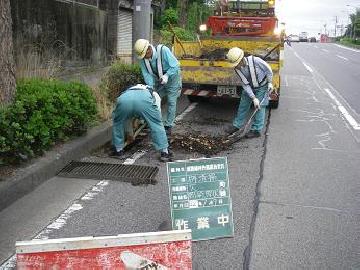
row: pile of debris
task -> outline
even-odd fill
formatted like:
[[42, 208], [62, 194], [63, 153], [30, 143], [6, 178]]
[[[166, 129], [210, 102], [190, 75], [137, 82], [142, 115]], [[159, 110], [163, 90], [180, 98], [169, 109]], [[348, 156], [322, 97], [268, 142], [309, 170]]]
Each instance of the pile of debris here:
[[213, 155], [225, 150], [229, 147], [228, 139], [225, 137], [216, 137], [200, 135], [177, 135], [172, 138], [172, 145], [171, 143], [173, 149], [182, 149], [189, 152], [197, 152], [209, 156]]

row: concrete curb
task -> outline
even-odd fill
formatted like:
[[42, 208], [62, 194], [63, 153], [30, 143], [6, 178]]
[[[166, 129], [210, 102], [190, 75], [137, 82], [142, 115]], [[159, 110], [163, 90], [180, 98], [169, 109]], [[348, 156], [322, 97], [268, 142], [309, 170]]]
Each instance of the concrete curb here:
[[72, 160], [78, 159], [85, 156], [93, 150], [103, 145], [111, 139], [111, 121], [108, 121], [88, 131], [86, 135], [64, 144], [58, 149], [47, 152], [43, 157], [34, 160], [26, 167], [21, 169], [17, 174], [0, 185], [0, 211], [27, 194], [34, 190], [38, 186], [49, 179], [53, 177], [67, 164]]

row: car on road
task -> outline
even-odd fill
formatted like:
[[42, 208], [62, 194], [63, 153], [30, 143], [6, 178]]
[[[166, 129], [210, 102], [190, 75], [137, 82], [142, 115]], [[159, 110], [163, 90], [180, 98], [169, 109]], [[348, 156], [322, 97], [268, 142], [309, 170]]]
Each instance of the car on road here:
[[299, 36], [297, 35], [289, 35], [288, 38], [290, 42], [299, 42], [300, 40], [299, 41]]
[[317, 42], [316, 38], [314, 37], [312, 37], [308, 40], [311, 42]]
[[299, 35], [299, 41], [302, 42], [307, 42], [308, 40], [307, 35], [309, 34], [306, 32], [301, 32]]

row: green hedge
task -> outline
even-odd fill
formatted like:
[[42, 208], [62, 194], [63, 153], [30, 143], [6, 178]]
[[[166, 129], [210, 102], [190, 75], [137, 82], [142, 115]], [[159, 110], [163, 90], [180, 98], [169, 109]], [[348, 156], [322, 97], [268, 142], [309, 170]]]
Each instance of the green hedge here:
[[88, 126], [96, 117], [96, 102], [89, 87], [80, 83], [67, 83], [54, 80], [29, 79], [17, 82], [17, 90], [15, 100], [11, 106], [1, 109], [0, 114], [0, 156], [3, 163], [13, 163], [39, 155], [59, 141], [63, 141], [72, 136], [77, 136], [85, 132]]
[[340, 44], [351, 47], [358, 49], [360, 49], [360, 39], [353, 39], [346, 37], [345, 38], [341, 38], [339, 42], [340, 42]]
[[102, 81], [102, 88], [104, 88], [108, 95], [110, 102], [114, 102], [119, 95], [121, 91], [122, 91], [130, 86], [138, 84], [143, 84], [144, 82], [141, 72], [140, 65], [136, 64], [137, 65], [127, 64], [120, 61], [115, 61], [112, 65]]

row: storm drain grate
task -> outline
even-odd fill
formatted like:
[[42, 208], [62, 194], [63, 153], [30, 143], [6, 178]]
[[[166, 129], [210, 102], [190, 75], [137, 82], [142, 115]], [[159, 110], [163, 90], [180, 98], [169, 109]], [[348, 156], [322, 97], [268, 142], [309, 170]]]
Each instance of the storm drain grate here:
[[155, 177], [159, 171], [158, 167], [154, 167], [138, 165], [111, 164], [107, 163], [82, 162], [76, 161], [72, 161], [58, 173], [58, 176], [73, 178], [93, 179], [104, 180], [102, 179], [130, 182], [133, 184], [155, 184]]

